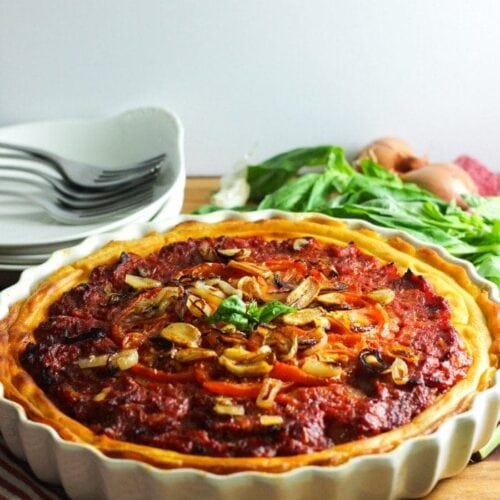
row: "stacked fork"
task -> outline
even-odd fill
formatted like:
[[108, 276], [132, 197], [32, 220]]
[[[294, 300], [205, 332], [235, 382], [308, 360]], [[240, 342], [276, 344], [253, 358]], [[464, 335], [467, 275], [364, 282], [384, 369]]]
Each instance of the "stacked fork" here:
[[[0, 187], [0, 194], [17, 195], [44, 209], [53, 219], [66, 224], [86, 224], [117, 217], [150, 201], [153, 196], [154, 183], [166, 162], [166, 154], [158, 155], [134, 164], [116, 167], [100, 167], [66, 159], [54, 153], [31, 147], [4, 143], [0, 142], [0, 160], [29, 160], [29, 164], [16, 166], [2, 163], [0, 167], [0, 181], [7, 181], [36, 187], [36, 191]], [[2, 175], [2, 172], [21, 173], [22, 175]]]

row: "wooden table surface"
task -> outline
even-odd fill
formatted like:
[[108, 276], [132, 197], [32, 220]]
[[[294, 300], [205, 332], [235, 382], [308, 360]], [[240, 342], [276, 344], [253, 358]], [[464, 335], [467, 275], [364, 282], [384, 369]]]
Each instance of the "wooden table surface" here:
[[[467, 499], [500, 500], [500, 447], [483, 462], [469, 465], [460, 475], [441, 481], [430, 495], [425, 498], [429, 500]], [[203, 204], [209, 201], [211, 192], [215, 191], [218, 186], [218, 177], [196, 177], [187, 180], [183, 213], [188, 213]], [[17, 278], [19, 273], [5, 272], [0, 272], [0, 289], [14, 282]]]

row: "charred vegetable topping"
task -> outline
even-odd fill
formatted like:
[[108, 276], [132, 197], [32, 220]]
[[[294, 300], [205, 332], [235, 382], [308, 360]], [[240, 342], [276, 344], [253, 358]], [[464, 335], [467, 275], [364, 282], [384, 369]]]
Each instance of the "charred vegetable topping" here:
[[[267, 456], [296, 454], [322, 449], [344, 440], [335, 429], [348, 427], [347, 437], [362, 438], [402, 424], [392, 406], [402, 398], [409, 410], [404, 418], [412, 418], [463, 375], [469, 362], [450, 323], [450, 311], [444, 300], [438, 299], [424, 279], [411, 273], [401, 275], [393, 265], [381, 264], [352, 245], [343, 248], [322, 243], [311, 237], [267, 241], [260, 237], [235, 238], [223, 237], [174, 243], [145, 259], [125, 253], [117, 264], [97, 269], [88, 283], [68, 292], [52, 307], [50, 317], [35, 331], [36, 343], [29, 343], [21, 360], [31, 374], [70, 415], [98, 432], [112, 437], [191, 453], [202, 439], [204, 453], [227, 456], [242, 456], [254, 453]], [[381, 403], [390, 409], [375, 420], [363, 418]], [[406, 314], [410, 307], [416, 314]]]

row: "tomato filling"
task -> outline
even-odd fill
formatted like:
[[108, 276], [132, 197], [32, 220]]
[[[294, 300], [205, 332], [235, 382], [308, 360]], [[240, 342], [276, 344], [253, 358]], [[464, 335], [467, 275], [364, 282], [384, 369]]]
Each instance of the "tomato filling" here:
[[351, 244], [344, 247], [326, 244], [312, 238], [269, 240], [259, 237], [223, 237], [215, 239], [204, 238], [171, 244], [146, 257], [124, 253], [117, 262], [94, 269], [86, 283], [77, 286], [51, 305], [47, 319], [37, 327], [21, 358], [24, 367], [60, 410], [98, 433], [117, 439], [186, 453], [213, 456], [287, 456], [321, 450], [348, 441], [369, 437], [403, 426], [464, 377], [471, 360], [452, 325], [449, 306], [423, 278], [408, 271], [402, 274], [393, 263], [383, 263]]

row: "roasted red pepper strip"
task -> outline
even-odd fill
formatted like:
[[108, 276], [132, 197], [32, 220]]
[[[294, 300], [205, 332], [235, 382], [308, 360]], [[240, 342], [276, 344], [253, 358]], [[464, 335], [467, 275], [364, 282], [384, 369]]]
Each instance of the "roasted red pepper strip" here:
[[221, 381], [209, 380], [203, 383], [203, 387], [207, 390], [213, 393], [224, 396], [233, 397], [238, 397], [255, 398], [259, 395], [262, 385], [261, 383], [234, 383]]
[[266, 266], [273, 271], [287, 271], [293, 268], [299, 275], [303, 276], [307, 271], [307, 266], [302, 262], [293, 260], [285, 259], [276, 259], [274, 260], [269, 260], [265, 262]]
[[175, 373], [171, 373], [163, 371], [148, 367], [139, 363], [128, 369], [132, 372], [140, 376], [159, 382], [167, 383], [174, 382], [185, 382], [189, 381], [194, 380], [194, 373], [192, 369], [190, 369], [180, 372]]
[[279, 379], [286, 382], [293, 382], [299, 385], [307, 386], [326, 385], [327, 382], [324, 379], [310, 375], [305, 372], [301, 369], [295, 366], [277, 361], [269, 375], [272, 377]]

